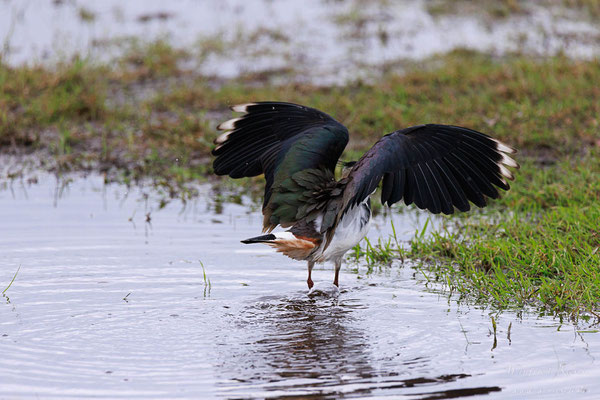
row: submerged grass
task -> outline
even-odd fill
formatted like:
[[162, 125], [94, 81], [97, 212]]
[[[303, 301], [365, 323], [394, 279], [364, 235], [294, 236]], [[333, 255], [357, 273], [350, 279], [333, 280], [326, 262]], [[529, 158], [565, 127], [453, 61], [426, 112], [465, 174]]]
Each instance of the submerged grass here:
[[[272, 83], [267, 73], [224, 82], [183, 68], [190, 55], [161, 41], [149, 44], [131, 43], [131, 50], [109, 66], [78, 57], [54, 67], [11, 67], [0, 60], [0, 153], [39, 153], [45, 168], [56, 171], [95, 170], [126, 183], [149, 177], [172, 196], [191, 195], [188, 184], [210, 176], [210, 152], [217, 122], [232, 116], [226, 108], [232, 104], [269, 99], [302, 103], [325, 110], [350, 128], [352, 140], [343, 158], [356, 158], [382, 134], [412, 125], [433, 122], [467, 126], [490, 134], [520, 149], [518, 160], [523, 164], [511, 191], [487, 209], [446, 219], [447, 232], [416, 237], [408, 250], [397, 251], [394, 240], [369, 243], [363, 252], [370, 264], [389, 263], [392, 258], [410, 257], [424, 260], [424, 271], [433, 279], [446, 281], [451, 289], [504, 306], [511, 304], [540, 304], [558, 312], [597, 312], [600, 295], [598, 222], [600, 195], [600, 167], [598, 160], [600, 141], [600, 60], [576, 61], [559, 56], [541, 60], [516, 55], [498, 60], [486, 55], [465, 51], [457, 51], [416, 64], [403, 75], [385, 74], [371, 84], [359, 81], [342, 86], [323, 87], [297, 82]], [[246, 186], [260, 192], [261, 178], [243, 181]]]

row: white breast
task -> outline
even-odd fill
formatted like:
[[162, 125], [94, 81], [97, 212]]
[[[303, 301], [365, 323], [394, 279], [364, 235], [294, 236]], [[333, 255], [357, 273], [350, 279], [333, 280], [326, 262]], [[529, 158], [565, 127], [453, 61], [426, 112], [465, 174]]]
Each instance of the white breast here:
[[371, 211], [367, 200], [349, 210], [342, 218], [339, 223], [330, 244], [315, 261], [320, 262], [328, 261], [337, 259], [341, 257], [349, 250], [361, 241], [366, 235], [370, 227]]

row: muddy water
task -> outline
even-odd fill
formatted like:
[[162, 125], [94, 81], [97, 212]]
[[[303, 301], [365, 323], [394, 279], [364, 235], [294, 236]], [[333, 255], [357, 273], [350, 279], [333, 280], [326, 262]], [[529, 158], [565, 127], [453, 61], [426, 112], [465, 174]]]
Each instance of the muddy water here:
[[[509, 399], [535, 395], [558, 399], [570, 395], [591, 398], [598, 396], [600, 334], [593, 332], [579, 332], [574, 326], [531, 314], [504, 313], [497, 318], [497, 332], [494, 336], [489, 312], [457, 303], [455, 299], [426, 288], [418, 274], [407, 264], [368, 274], [363, 266], [343, 268], [340, 297], [309, 298], [305, 286], [305, 266], [261, 247], [243, 246], [239, 240], [259, 233], [260, 215], [244, 205], [225, 204], [220, 214], [215, 213], [209, 189], [202, 189], [199, 197], [185, 206], [173, 201], [161, 210], [156, 192], [104, 184], [99, 177], [77, 178], [67, 184], [41, 174], [37, 185], [16, 181], [0, 190], [0, 289], [4, 289], [20, 266], [17, 277], [0, 302], [0, 398], [278, 398], [445, 398], [478, 395]], [[393, 216], [401, 239], [409, 239], [423, 219], [407, 213]], [[326, 289], [333, 275], [330, 265], [317, 269], [314, 278]], [[380, 219], [371, 233], [372, 238], [387, 234], [389, 223]]]

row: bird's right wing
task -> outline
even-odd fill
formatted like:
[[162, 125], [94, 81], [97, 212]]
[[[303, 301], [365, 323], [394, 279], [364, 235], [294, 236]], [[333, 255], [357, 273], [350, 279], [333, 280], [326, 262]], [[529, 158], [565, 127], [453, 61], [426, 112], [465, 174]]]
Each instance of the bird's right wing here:
[[227, 131], [215, 139], [216, 146], [212, 153], [216, 158], [213, 164], [214, 172], [218, 175], [228, 175], [233, 178], [250, 177], [264, 173], [266, 181], [263, 211], [265, 218], [264, 229], [271, 230], [279, 224], [293, 224], [298, 218], [299, 194], [293, 191], [308, 191], [303, 185], [312, 185], [316, 188], [325, 186], [332, 179], [335, 166], [348, 141], [348, 131], [344, 126], [328, 115], [318, 110], [300, 105], [280, 102], [259, 102], [233, 106], [231, 110], [246, 113], [240, 117], [219, 124], [218, 129]]
[[469, 201], [480, 207], [486, 206], [486, 197], [497, 198], [499, 194], [496, 187], [506, 190], [510, 188], [506, 179], [512, 180], [514, 177], [507, 167], [519, 168], [518, 164], [506, 154], [516, 153], [514, 149], [480, 132], [456, 126], [430, 124], [412, 127], [397, 131], [382, 137], [354, 166], [349, 175], [349, 182], [344, 191], [343, 212], [361, 202], [375, 191], [382, 179], [381, 203], [390, 205], [403, 199], [406, 205], [413, 203], [418, 207], [436, 213], [453, 214], [455, 207], [464, 212], [470, 209]]

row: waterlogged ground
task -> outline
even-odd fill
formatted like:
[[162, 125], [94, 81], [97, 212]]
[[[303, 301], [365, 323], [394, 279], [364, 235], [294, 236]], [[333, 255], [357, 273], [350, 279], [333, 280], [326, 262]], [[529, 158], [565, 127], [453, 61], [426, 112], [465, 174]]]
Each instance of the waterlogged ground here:
[[[568, 396], [595, 398], [600, 390], [599, 376], [600, 336], [592, 329], [584, 330], [548, 317], [507, 312], [496, 317], [497, 331], [494, 336], [491, 312], [465, 305], [425, 285], [421, 273], [400, 264], [369, 274], [364, 266], [348, 264], [342, 272], [340, 297], [309, 298], [305, 286], [305, 266], [261, 247], [243, 246], [239, 240], [259, 233], [260, 215], [245, 205], [215, 205], [209, 188], [202, 188], [199, 198], [184, 205], [174, 200], [159, 210], [160, 196], [152, 191], [105, 184], [100, 177], [61, 179], [42, 174], [33, 182], [19, 180], [6, 183], [0, 193], [0, 286], [3, 291], [19, 268], [19, 273], [0, 304], [0, 398], [296, 398], [415, 398], [439, 399], [473, 395], [509, 398], [537, 395], [558, 399]], [[424, 218], [407, 213], [393, 216], [400, 239], [408, 240]], [[332, 277], [331, 265], [317, 269], [314, 279], [326, 290]], [[388, 235], [389, 222], [379, 217], [371, 238]]]
[[155, 0], [56, 1], [5, 0], [0, 2], [0, 42], [3, 61], [15, 64], [58, 61], [77, 53], [105, 60], [114, 53], [114, 46], [131, 37], [153, 40], [164, 38], [174, 45], [197, 53], [200, 64], [189, 67], [224, 78], [261, 71], [295, 70], [304, 80], [326, 83], [350, 80], [402, 66], [402, 60], [419, 60], [458, 48], [465, 48], [501, 55], [516, 51], [537, 56], [548, 56], [561, 52], [571, 57], [592, 58], [600, 55], [600, 28], [594, 15], [588, 15], [585, 7], [566, 9], [561, 1], [533, 2], [514, 2], [512, 9], [504, 4], [472, 6], [465, 2], [458, 6], [443, 0], [427, 2], [420, 0], [374, 1], [351, 0], [341, 1], [308, 0], [300, 2], [292, 0], [262, 1], [224, 0], [163, 2]]

